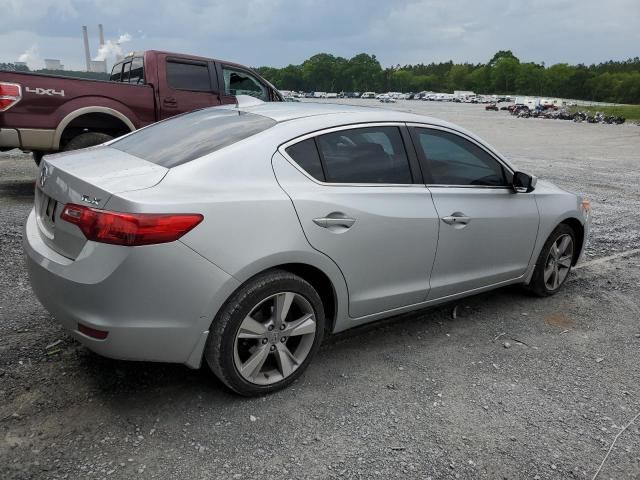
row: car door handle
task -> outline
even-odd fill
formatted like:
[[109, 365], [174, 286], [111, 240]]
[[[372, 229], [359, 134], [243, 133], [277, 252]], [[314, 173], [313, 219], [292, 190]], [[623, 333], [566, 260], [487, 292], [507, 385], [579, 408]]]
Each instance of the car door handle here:
[[464, 225], [468, 224], [471, 220], [471, 218], [463, 214], [459, 214], [455, 213], [450, 216], [446, 216], [442, 218], [442, 221], [450, 225]]
[[163, 104], [166, 106], [176, 106], [177, 104], [177, 100], [173, 97], [167, 97], [163, 99]]
[[317, 225], [324, 228], [337, 227], [343, 227], [348, 229], [357, 221], [351, 218], [331, 217], [324, 217], [322, 218], [316, 218], [312, 221]]

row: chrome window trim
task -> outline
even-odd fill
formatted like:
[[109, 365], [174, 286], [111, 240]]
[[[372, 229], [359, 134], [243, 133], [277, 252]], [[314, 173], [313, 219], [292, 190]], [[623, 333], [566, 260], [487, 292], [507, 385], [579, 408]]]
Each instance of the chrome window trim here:
[[[391, 183], [345, 183], [323, 182], [313, 177], [300, 166], [297, 163], [293, 158], [288, 155], [286, 149], [291, 146], [306, 140], [312, 138], [325, 134], [340, 131], [360, 128], [379, 127], [387, 127], [389, 126], [401, 128], [406, 126], [406, 122], [397, 121], [395, 122], [370, 122], [351, 124], [334, 127], [326, 128], [302, 135], [286, 142], [282, 144], [278, 147], [278, 151], [284, 158], [309, 179], [315, 183], [322, 186], [341, 187], [417, 187], [425, 188], [425, 184], [421, 183], [395, 184]], [[409, 171], [411, 170], [408, 154], [405, 150], [407, 158]], [[404, 143], [404, 139], [402, 139], [406, 150], [407, 146]]]
[[[407, 127], [425, 128], [429, 129], [442, 131], [456, 135], [472, 143], [483, 150], [501, 165], [505, 169], [513, 175], [516, 173], [498, 154], [482, 143], [462, 132], [453, 128], [435, 124], [412, 122], [406, 122]], [[426, 184], [427, 187], [432, 188], [459, 188], [504, 189], [513, 190], [513, 187], [508, 185], [502, 186], [478, 185], [459, 185], [437, 184]]]

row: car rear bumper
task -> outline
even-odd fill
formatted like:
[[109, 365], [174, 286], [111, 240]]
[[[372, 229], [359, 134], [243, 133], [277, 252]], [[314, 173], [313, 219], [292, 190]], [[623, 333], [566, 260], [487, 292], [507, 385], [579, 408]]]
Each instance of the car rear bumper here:
[[0, 148], [4, 149], [15, 148], [19, 148], [25, 150], [52, 151], [56, 149], [55, 142], [55, 130], [45, 129], [25, 129], [2, 128], [0, 131]]
[[[124, 247], [88, 242], [75, 261], [59, 255], [41, 240], [33, 210], [25, 225], [23, 243], [31, 285], [40, 302], [77, 340], [98, 354], [117, 359], [183, 363], [193, 368], [199, 367], [209, 326], [216, 312], [238, 284], [236, 280], [180, 242], [142, 247]], [[86, 335], [78, 331], [78, 324], [109, 333], [102, 341]]]

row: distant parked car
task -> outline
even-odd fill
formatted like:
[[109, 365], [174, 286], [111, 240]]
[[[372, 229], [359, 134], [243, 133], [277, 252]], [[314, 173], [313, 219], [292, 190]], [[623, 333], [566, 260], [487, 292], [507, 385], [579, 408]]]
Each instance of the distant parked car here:
[[374, 99], [376, 96], [375, 92], [364, 92], [361, 97], [363, 99]]
[[41, 302], [76, 339], [99, 354], [120, 359], [183, 363], [197, 369], [204, 361], [224, 384], [242, 395], [260, 395], [288, 386], [306, 369], [325, 335], [398, 314], [451, 301], [509, 284], [523, 284], [540, 297], [558, 293], [583, 251], [590, 224], [590, 205], [586, 199], [520, 171], [481, 139], [455, 125], [432, 118], [386, 109], [315, 103], [264, 103], [250, 97], [238, 96], [238, 105], [203, 109], [161, 122], [99, 147], [44, 157], [35, 191], [35, 205], [26, 222], [23, 241], [31, 287]]
[[485, 110], [490, 111], [497, 111], [499, 110], [497, 104], [495, 103], [490, 103], [492, 104], [488, 104], [485, 106]]
[[397, 102], [395, 98], [394, 97], [387, 94], [382, 94], [378, 96], [379, 101], [383, 103], [395, 103]]

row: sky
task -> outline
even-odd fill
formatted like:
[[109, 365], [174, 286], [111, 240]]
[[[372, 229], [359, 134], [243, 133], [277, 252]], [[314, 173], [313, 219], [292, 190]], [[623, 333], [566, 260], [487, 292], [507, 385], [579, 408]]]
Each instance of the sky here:
[[[640, 0], [269, 0], [0, 0], [0, 62], [26, 61], [31, 68], [43, 68], [45, 58], [60, 59], [67, 69], [83, 70], [85, 65], [81, 26], [89, 27], [91, 55], [94, 59], [106, 58], [110, 66], [118, 50], [125, 52], [153, 49], [193, 54], [234, 61], [255, 67], [267, 65], [277, 67], [300, 63], [316, 53], [324, 52], [349, 58], [359, 53], [375, 54], [383, 66], [447, 61], [485, 63], [499, 50], [511, 50], [523, 61], [543, 62], [547, 65], [558, 63], [597, 63], [611, 59], [620, 60], [640, 55]], [[108, 45], [99, 52], [97, 23], [103, 23]]]

